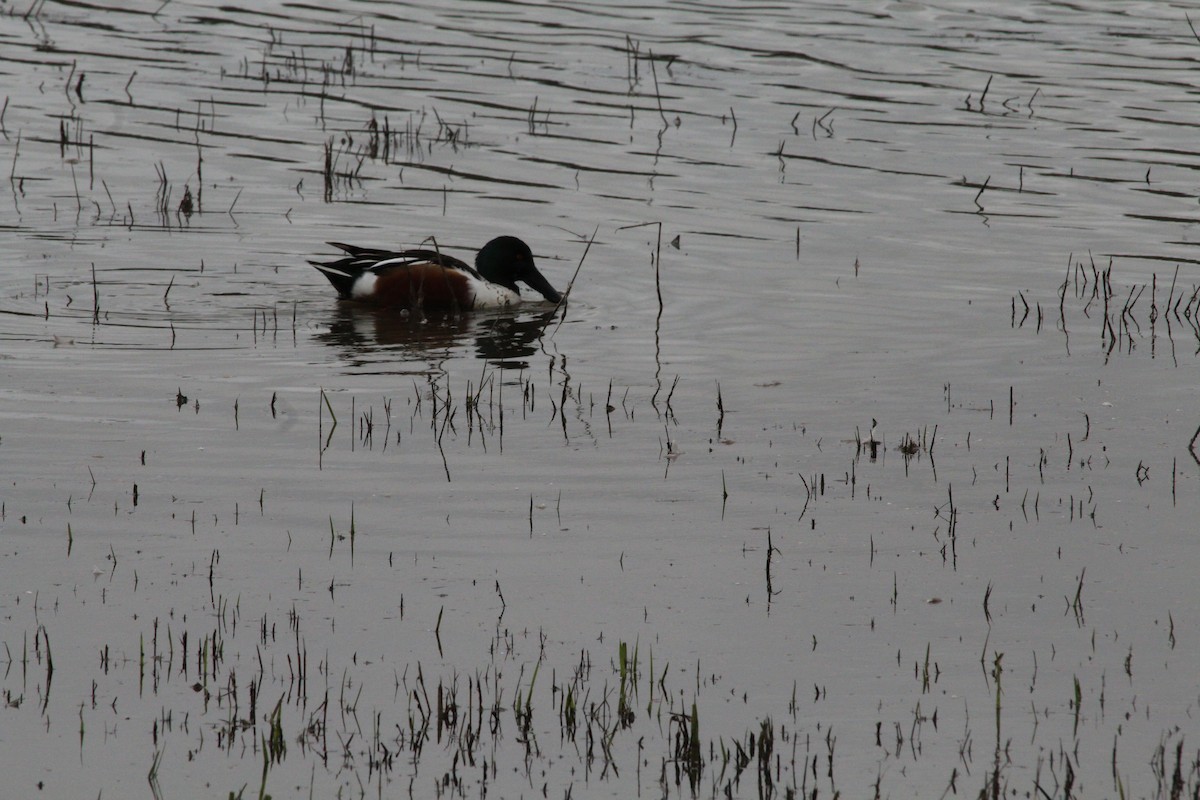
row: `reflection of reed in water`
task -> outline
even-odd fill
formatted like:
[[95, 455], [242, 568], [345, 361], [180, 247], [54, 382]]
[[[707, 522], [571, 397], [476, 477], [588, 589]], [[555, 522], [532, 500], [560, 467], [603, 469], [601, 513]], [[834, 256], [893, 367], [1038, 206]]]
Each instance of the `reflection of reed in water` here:
[[527, 359], [539, 351], [541, 335], [555, 315], [555, 309], [534, 313], [503, 309], [488, 313], [428, 317], [339, 304], [328, 330], [315, 336], [316, 340], [344, 351], [345, 356], [355, 367], [378, 362], [387, 351], [399, 361], [438, 360], [459, 355], [473, 340], [477, 356], [491, 363], [508, 368], [524, 368], [529, 366]]

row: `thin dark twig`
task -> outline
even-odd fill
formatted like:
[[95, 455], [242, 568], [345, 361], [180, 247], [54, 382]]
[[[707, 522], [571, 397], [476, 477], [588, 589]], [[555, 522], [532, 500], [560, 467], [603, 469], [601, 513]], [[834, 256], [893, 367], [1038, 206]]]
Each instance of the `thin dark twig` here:
[[985, 208], [979, 203], [979, 199], [990, 183], [990, 175], [989, 175], [979, 190], [973, 201], [977, 206], [981, 213]]
[[94, 299], [93, 318], [93, 324], [99, 324], [100, 320], [99, 309], [99, 298], [98, 287], [94, 262], [91, 262], [91, 269]]
[[[555, 312], [560, 307], [565, 306], [576, 279], [598, 232], [598, 224], [594, 230], [592, 235], [589, 239], [575, 271], [567, 286], [555, 307]], [[566, 313], [564, 307], [564, 311], [551, 335], [551, 339], [565, 320]]]
[[661, 117], [664, 124], [664, 129], [669, 128], [669, 123], [663, 110], [661, 94], [659, 88], [655, 64], [655, 59], [652, 49], [649, 53], [655, 87], [656, 98]]
[[663, 309], [660, 275], [661, 240], [662, 236], [662, 222], [648, 222], [618, 227], [617, 231], [632, 229], [654, 225], [658, 225], [658, 234], [655, 259], [655, 273], [656, 291], [658, 300], [660, 317]]
[[980, 109], [982, 112], [983, 108], [985, 99], [988, 92], [990, 88], [991, 83], [995, 75], [990, 75], [984, 89], [979, 99]]

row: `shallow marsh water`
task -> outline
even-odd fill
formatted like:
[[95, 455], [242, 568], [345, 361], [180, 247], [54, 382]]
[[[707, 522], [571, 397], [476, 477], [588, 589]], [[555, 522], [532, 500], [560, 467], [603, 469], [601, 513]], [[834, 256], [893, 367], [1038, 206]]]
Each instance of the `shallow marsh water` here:
[[[337, 12], [299, 4], [135, 3], [122, 9], [46, 1], [0, 15], [0, 164], [7, 165], [0, 268], [0, 795], [186, 797], [260, 791], [285, 796], [868, 796], [1156, 796], [1199, 791], [1200, 465], [1189, 445], [1199, 425], [1196, 249], [1200, 45], [1180, 4], [1154, 3], [571, 4], [343, 4]], [[306, 260], [330, 254], [326, 240], [417, 246], [427, 235], [461, 256], [502, 232], [525, 237], [560, 290], [582, 261], [565, 314], [536, 303], [509, 314], [418, 321], [346, 309]]]

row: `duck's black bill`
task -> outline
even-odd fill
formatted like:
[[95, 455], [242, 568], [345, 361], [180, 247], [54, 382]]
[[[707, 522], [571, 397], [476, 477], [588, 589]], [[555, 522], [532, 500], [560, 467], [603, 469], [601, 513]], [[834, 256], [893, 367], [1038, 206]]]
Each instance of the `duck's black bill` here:
[[524, 282], [533, 289], [542, 294], [547, 301], [554, 303], [560, 302], [562, 296], [535, 267], [528, 274], [523, 277]]

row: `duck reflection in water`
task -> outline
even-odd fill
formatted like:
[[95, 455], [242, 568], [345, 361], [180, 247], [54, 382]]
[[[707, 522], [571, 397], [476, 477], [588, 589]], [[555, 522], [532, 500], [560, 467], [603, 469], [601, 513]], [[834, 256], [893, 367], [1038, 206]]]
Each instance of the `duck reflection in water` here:
[[403, 361], [422, 360], [441, 360], [459, 355], [473, 343], [477, 356], [505, 369], [527, 368], [527, 360], [541, 349], [540, 341], [546, 327], [556, 316], [556, 308], [536, 311], [514, 307], [467, 314], [432, 316], [340, 304], [334, 311], [328, 331], [316, 334], [317, 340], [342, 350], [354, 366], [379, 365], [382, 356], [393, 355]]

